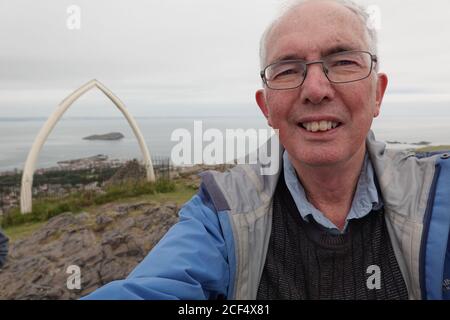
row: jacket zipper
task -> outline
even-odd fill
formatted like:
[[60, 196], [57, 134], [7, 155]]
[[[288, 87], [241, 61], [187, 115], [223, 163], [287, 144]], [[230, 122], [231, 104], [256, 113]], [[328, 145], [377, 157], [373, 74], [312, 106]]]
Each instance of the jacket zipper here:
[[423, 228], [419, 258], [419, 279], [421, 290], [422, 299], [425, 300], [427, 299], [427, 295], [425, 273], [425, 265], [426, 251], [426, 247], [428, 236], [430, 223], [432, 215], [432, 211], [435, 197], [437, 180], [438, 180], [441, 168], [437, 158], [436, 160], [436, 168], [430, 190], [430, 194], [428, 198], [426, 211], [423, 220]]

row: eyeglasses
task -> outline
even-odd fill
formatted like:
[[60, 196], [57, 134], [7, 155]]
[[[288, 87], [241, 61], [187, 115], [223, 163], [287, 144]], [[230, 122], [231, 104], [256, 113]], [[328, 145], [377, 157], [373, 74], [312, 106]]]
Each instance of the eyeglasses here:
[[304, 82], [307, 76], [308, 66], [314, 64], [322, 64], [323, 71], [328, 80], [332, 83], [347, 83], [362, 80], [368, 77], [371, 73], [374, 66], [377, 62], [377, 57], [369, 52], [363, 51], [346, 51], [326, 56], [321, 60], [313, 61], [309, 62], [301, 60], [287, 60], [274, 63], [266, 67], [260, 74], [263, 81], [269, 89], [278, 90], [282, 90], [293, 89], [301, 86]]

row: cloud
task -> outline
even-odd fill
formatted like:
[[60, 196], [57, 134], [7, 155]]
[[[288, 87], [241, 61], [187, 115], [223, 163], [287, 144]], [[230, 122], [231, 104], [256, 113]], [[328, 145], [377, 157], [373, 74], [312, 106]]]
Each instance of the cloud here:
[[[97, 78], [119, 95], [133, 101], [174, 104], [253, 103], [253, 93], [260, 86], [258, 54], [259, 38], [264, 28], [274, 15], [280, 1], [272, 0], [192, 0], [114, 1], [98, 0], [94, 1], [11, 0], [0, 3], [0, 38], [2, 42], [0, 53], [0, 114], [22, 114], [22, 107], [31, 101], [37, 105], [57, 104], [69, 93], [91, 79]], [[391, 93], [413, 87], [415, 91], [445, 94], [450, 86], [450, 64], [446, 62], [450, 49], [450, 44], [444, 40], [449, 32], [447, 14], [450, 10], [450, 2], [446, 0], [433, 0], [433, 7], [421, 0], [378, 0], [363, 3], [380, 5], [381, 11], [380, 51], [382, 69], [390, 76]], [[76, 32], [66, 28], [67, 6], [77, 4], [81, 9], [81, 29]]]

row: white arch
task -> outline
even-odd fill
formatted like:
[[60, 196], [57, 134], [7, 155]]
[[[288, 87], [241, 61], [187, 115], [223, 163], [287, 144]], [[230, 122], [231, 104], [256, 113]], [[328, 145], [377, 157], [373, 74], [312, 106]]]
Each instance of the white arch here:
[[135, 120], [127, 110], [124, 104], [108, 89], [96, 79], [90, 81], [75, 91], [63, 100], [41, 129], [34, 142], [26, 160], [22, 177], [21, 190], [21, 213], [29, 213], [32, 209], [32, 190], [33, 178], [36, 162], [43, 145], [56, 124], [69, 107], [81, 96], [92, 88], [96, 87], [101, 91], [113, 102], [126, 118], [134, 133], [139, 143], [140, 148], [143, 155], [147, 178], [147, 181], [155, 181], [155, 177], [150, 154], [140, 130]]

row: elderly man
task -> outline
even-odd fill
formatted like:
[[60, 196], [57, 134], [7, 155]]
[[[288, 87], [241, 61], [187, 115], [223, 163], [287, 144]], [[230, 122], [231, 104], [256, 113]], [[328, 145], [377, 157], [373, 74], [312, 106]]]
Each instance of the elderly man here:
[[94, 299], [174, 299], [435, 299], [450, 298], [450, 288], [444, 284], [450, 277], [449, 231], [450, 219], [450, 160], [448, 155], [437, 155], [420, 159], [409, 153], [386, 150], [383, 143], [376, 142], [370, 129], [373, 119], [378, 116], [388, 80], [385, 74], [379, 73], [375, 31], [368, 27], [367, 16], [361, 8], [349, 1], [312, 0], [296, 2], [268, 27], [261, 41], [261, 55], [263, 88], [256, 93], [256, 100], [269, 125], [277, 130], [281, 148], [280, 168], [275, 175], [261, 175], [259, 165], [239, 165], [227, 173], [206, 172], [200, 190], [180, 211], [180, 220], [130, 275], [126, 280], [113, 282], [87, 297]]

